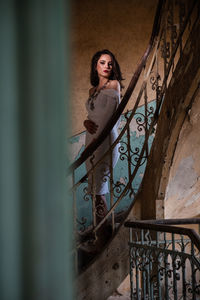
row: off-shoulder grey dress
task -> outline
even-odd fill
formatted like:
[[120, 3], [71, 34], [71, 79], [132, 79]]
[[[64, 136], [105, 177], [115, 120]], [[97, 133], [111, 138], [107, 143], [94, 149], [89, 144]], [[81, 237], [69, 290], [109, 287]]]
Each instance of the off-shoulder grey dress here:
[[[104, 128], [108, 121], [116, 110], [119, 104], [120, 100], [120, 96], [119, 92], [114, 89], [104, 89], [100, 91], [97, 97], [94, 101], [94, 105], [93, 108], [87, 100], [86, 104], [86, 108], [88, 113], [88, 119], [96, 123], [98, 126], [97, 132], [95, 134], [91, 134], [86, 130], [86, 146], [90, 144], [94, 138], [97, 138]], [[95, 170], [95, 174], [94, 178], [96, 187], [96, 195], [101, 195], [105, 194], [109, 192], [108, 187], [108, 179], [110, 167], [110, 158], [108, 155], [98, 166]], [[98, 148], [94, 153], [94, 158], [91, 165], [91, 157], [86, 160], [86, 168], [88, 172], [92, 168], [92, 164], [95, 164], [104, 154], [108, 150], [110, 146], [116, 139], [118, 135], [118, 131], [119, 119], [113, 128], [110, 134]], [[119, 157], [119, 153], [118, 149], [120, 144], [117, 144], [113, 151], [112, 157], [113, 169], [116, 164]], [[92, 189], [91, 185], [92, 181], [91, 173], [88, 177], [88, 193], [92, 193]]]

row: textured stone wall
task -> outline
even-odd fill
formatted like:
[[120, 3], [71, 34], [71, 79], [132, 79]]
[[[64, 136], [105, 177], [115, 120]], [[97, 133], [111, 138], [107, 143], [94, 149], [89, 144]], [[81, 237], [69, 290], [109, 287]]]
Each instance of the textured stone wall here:
[[[124, 1], [118, 0], [73, 0], [71, 6], [72, 6], [71, 21], [71, 64], [70, 68], [71, 78], [71, 99], [72, 135], [79, 133], [84, 130], [82, 122], [86, 117], [85, 102], [88, 97], [88, 91], [90, 87], [89, 77], [91, 56], [97, 51], [106, 48], [110, 49], [115, 55], [120, 64], [123, 75], [125, 79], [124, 84], [126, 88], [139, 60], [143, 54], [148, 44], [150, 37], [156, 8], [157, 4], [157, 0], [128, 0]], [[134, 102], [134, 94], [132, 98]]]
[[165, 218], [177, 218], [200, 217], [200, 120], [200, 90], [196, 97], [193, 105], [186, 118], [183, 126], [178, 140], [173, 162], [170, 170], [169, 183], [168, 181], [167, 191], [165, 199]]

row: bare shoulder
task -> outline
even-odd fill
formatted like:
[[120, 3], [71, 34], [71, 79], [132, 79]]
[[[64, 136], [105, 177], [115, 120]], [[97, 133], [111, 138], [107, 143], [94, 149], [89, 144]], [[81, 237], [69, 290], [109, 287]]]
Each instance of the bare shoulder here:
[[90, 96], [94, 93], [95, 89], [95, 87], [93, 87], [89, 89], [89, 96]]
[[119, 92], [120, 92], [120, 85], [119, 81], [115, 80], [110, 80], [109, 83], [109, 87], [107, 88], [114, 89]]

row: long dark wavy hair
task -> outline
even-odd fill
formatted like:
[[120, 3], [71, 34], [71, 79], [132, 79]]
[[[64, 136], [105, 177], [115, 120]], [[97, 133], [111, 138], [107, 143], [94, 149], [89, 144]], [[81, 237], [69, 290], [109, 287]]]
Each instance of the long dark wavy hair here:
[[91, 62], [91, 66], [90, 81], [92, 86], [96, 87], [99, 83], [99, 79], [98, 74], [96, 69], [97, 63], [101, 55], [105, 54], [110, 55], [112, 62], [112, 70], [111, 74], [109, 78], [111, 80], [118, 80], [120, 84], [121, 89], [124, 87], [121, 82], [123, 80], [122, 75], [119, 64], [118, 63], [113, 53], [110, 51], [106, 49], [105, 49], [95, 53], [93, 57]]

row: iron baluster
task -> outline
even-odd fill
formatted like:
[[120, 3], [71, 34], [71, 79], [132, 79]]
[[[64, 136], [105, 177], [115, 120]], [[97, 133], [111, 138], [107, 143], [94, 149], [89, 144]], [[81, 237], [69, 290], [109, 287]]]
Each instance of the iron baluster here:
[[130, 126], [128, 123], [127, 130], [127, 144], [128, 160], [128, 171], [129, 181], [131, 177], [131, 162], [132, 164], [131, 159], [131, 150], [130, 135]]
[[130, 261], [130, 279], [131, 295], [131, 300], [134, 300], [134, 294], [133, 296], [134, 286], [133, 274], [134, 262], [134, 248], [132, 247], [133, 237], [133, 230], [131, 227], [129, 230], [129, 241], [130, 241], [129, 245]]
[[159, 66], [158, 53], [158, 49], [157, 47], [156, 56], [156, 110], [158, 107], [161, 99], [160, 98], [160, 91], [159, 80], [161, 80], [159, 73]]
[[[147, 85], [145, 85], [144, 93], [145, 107], [145, 114], [144, 118], [145, 122], [144, 121], [145, 136], [147, 135], [148, 127], [148, 104], [147, 89]], [[146, 157], [148, 157], [148, 141], [146, 144]]]
[[[182, 258], [182, 290], [183, 300], [187, 300], [186, 297], [186, 266], [185, 263], [186, 265], [186, 260], [183, 256]], [[185, 236], [181, 235], [181, 250], [184, 254], [185, 252], [185, 250], [184, 237]]]
[[147, 283], [148, 297], [152, 296], [151, 295], [151, 275], [150, 277], [151, 271], [151, 250], [150, 250], [148, 251], [147, 252], [147, 263], [148, 261], [147, 270]]
[[[144, 300], [146, 296], [146, 279], [147, 281], [146, 276], [146, 262], [145, 264], [146, 260], [146, 253], [145, 249], [142, 253], [142, 275], [141, 273], [142, 281], [142, 296]], [[144, 245], [144, 233], [145, 232], [141, 231], [141, 245]]]
[[[162, 256], [162, 252], [157, 251], [157, 256], [156, 260], [157, 266], [157, 284], [158, 296], [159, 300], [162, 299], [161, 290], [161, 267], [162, 269], [161, 263], [161, 259], [160, 257]], [[156, 248], [159, 249], [159, 243], [160, 233], [158, 232], [156, 232]]]
[[[76, 223], [77, 218], [76, 203], [76, 189], [73, 189], [72, 193], [73, 197], [73, 210], [74, 220], [73, 225], [74, 235], [76, 238], [77, 234], [77, 221]], [[75, 271], [77, 274], [78, 270], [78, 250], [79, 249], [75, 248], [74, 253], [74, 265]], [[72, 183], [74, 187], [75, 179], [75, 171], [73, 171], [72, 174]]]
[[96, 227], [97, 223], [96, 216], [97, 218], [97, 212], [98, 214], [96, 204], [96, 189], [95, 174], [95, 170], [93, 162], [93, 158], [95, 157], [92, 157], [90, 161], [91, 161], [92, 167], [91, 175], [92, 181], [92, 207], [93, 223], [93, 227]]
[[192, 258], [195, 256], [194, 247], [194, 245], [192, 241], [191, 243], [191, 257], [190, 261], [191, 265], [192, 279], [192, 300], [196, 300], [196, 275], [195, 266]]
[[[170, 44], [167, 39], [168, 22], [169, 5], [171, 4], [169, 4], [170, 0], [168, 3], [168, 6], [165, 17], [165, 22], [163, 38], [163, 50], [164, 66], [164, 78], [168, 77], [167, 76], [168, 62], [169, 57], [170, 59]], [[166, 84], [166, 82], [163, 83]], [[165, 87], [166, 88], [167, 84]]]
[[[154, 275], [153, 272], [154, 255], [154, 254], [152, 249], [150, 249], [149, 254], [149, 273], [150, 279], [149, 277], [150, 291], [150, 296], [151, 298], [149, 299], [154, 299], [154, 291], [153, 276]], [[149, 241], [149, 245], [152, 247], [153, 246], [153, 242], [151, 238], [151, 231], [148, 231], [149, 237], [150, 237]]]
[[[114, 150], [111, 150], [109, 156], [110, 154], [110, 207], [112, 207], [114, 203], [113, 190], [113, 183], [114, 185], [113, 180], [113, 162], [112, 151]], [[112, 222], [112, 232], [114, 232], [115, 228], [114, 211], [113, 209], [111, 216]], [[111, 139], [111, 135], [109, 135], [109, 141], [111, 147], [112, 144]]]
[[176, 259], [177, 257], [175, 251], [176, 250], [175, 243], [175, 236], [173, 232], [172, 234], [172, 248], [173, 252], [172, 256], [172, 260], [173, 276], [173, 289], [174, 299], [177, 300], [178, 300], [177, 289], [177, 284], [176, 269]]
[[139, 263], [139, 249], [136, 248], [135, 251], [135, 266], [136, 266], [135, 270], [136, 274], [135, 273], [136, 281], [136, 299], [139, 300], [140, 300], [140, 296], [139, 281], [139, 265], [138, 267]]
[[[164, 262], [165, 278], [165, 299], [168, 300], [169, 300], [169, 274], [168, 270], [169, 266], [168, 257], [168, 253], [166, 252], [164, 252]], [[164, 250], [167, 249], [167, 245], [166, 234], [164, 231]]]

